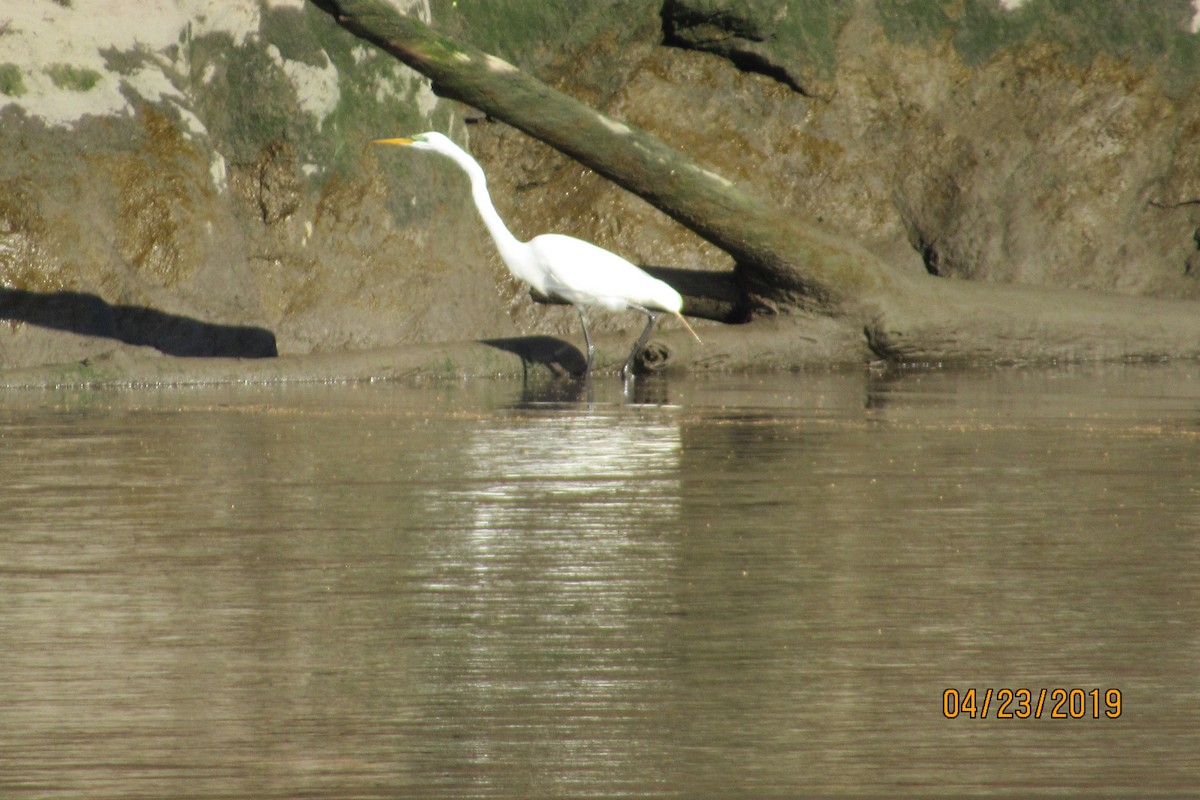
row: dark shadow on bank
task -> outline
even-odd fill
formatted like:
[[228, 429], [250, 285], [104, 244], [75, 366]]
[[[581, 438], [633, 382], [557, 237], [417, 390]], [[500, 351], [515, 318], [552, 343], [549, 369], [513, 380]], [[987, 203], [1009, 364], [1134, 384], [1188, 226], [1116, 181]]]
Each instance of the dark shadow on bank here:
[[[481, 340], [484, 344], [516, 355], [521, 358], [523, 370], [522, 379], [522, 396], [516, 407], [574, 404], [584, 399], [585, 391], [590, 396], [591, 383], [582, 377], [587, 360], [581, 351], [563, 340], [543, 335], [503, 338]], [[531, 374], [531, 367], [538, 367], [545, 372]]]
[[533, 336], [489, 339], [481, 340], [485, 345], [520, 356], [527, 378], [531, 366], [536, 365], [546, 369], [550, 374], [556, 377], [582, 376], [586, 363], [586, 358], [579, 349], [558, 338], [542, 335]]
[[278, 355], [276, 340], [272, 331], [258, 327], [215, 324], [139, 306], [114, 305], [93, 294], [68, 291], [41, 293], [18, 289], [0, 288], [0, 320], [19, 322], [81, 335], [107, 338], [133, 345], [152, 347], [167, 355], [185, 357], [270, 358]]

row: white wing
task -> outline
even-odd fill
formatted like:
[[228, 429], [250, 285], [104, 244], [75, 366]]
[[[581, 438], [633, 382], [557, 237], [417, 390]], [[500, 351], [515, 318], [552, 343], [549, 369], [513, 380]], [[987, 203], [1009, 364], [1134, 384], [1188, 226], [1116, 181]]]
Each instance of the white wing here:
[[546, 289], [574, 304], [599, 306], [612, 310], [624, 310], [633, 305], [677, 313], [682, 308], [682, 298], [672, 287], [648, 274], [633, 264], [611, 252], [582, 240], [560, 234], [545, 234], [533, 238], [528, 244], [547, 276]]

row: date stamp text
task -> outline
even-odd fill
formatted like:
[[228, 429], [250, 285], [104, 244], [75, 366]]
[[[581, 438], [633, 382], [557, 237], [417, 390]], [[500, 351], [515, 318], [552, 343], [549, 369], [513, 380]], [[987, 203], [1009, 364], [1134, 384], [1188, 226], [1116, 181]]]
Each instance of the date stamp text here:
[[965, 717], [972, 719], [986, 719], [990, 716], [996, 720], [1015, 719], [1118, 719], [1122, 713], [1122, 692], [1118, 689], [1048, 688], [1032, 689], [989, 688], [983, 689], [969, 688], [962, 690], [948, 688], [943, 692], [942, 711], [947, 720]]

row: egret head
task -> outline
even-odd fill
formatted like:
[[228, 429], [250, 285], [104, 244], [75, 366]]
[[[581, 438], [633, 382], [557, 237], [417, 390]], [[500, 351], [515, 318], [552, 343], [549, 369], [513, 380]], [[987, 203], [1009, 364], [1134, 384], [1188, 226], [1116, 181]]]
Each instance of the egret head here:
[[414, 135], [410, 137], [378, 139], [372, 143], [388, 145], [409, 146], [421, 150], [430, 150], [444, 153], [450, 150], [458, 150], [457, 146], [446, 136], [438, 132], [427, 132]]

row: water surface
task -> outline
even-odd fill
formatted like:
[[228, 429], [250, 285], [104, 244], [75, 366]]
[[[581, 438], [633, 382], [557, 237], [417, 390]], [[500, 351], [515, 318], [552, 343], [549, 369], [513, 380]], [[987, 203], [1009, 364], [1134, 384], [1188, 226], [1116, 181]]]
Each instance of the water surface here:
[[[645, 381], [634, 404], [602, 377], [589, 403], [567, 384], [528, 389], [518, 384], [292, 386], [0, 393], [0, 795], [18, 797], [387, 797], [940, 795], [1176, 796], [1200, 785], [1200, 480], [1200, 376], [1193, 367], [1128, 366], [1047, 371], [757, 376]], [[1022, 718], [945, 717], [943, 692], [1099, 689], [1099, 716]], [[1107, 690], [1120, 691], [1120, 717], [1105, 715]]]

